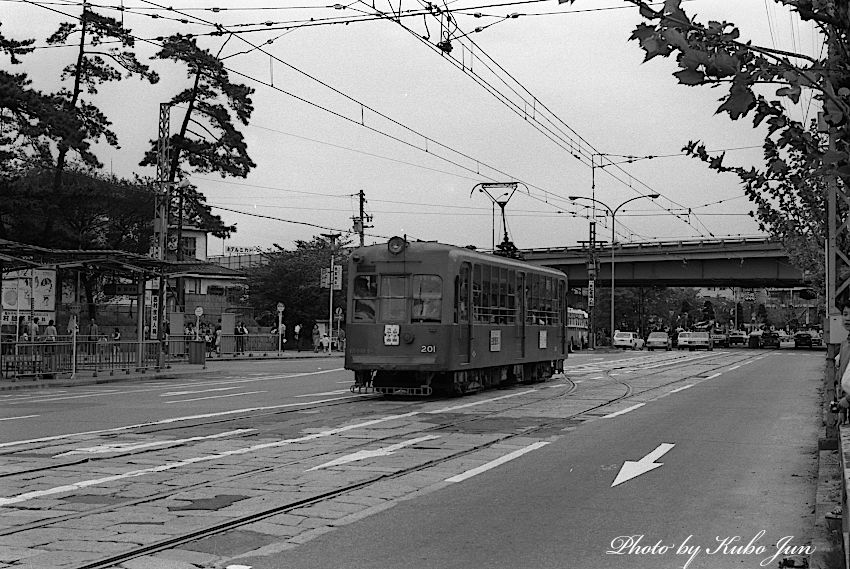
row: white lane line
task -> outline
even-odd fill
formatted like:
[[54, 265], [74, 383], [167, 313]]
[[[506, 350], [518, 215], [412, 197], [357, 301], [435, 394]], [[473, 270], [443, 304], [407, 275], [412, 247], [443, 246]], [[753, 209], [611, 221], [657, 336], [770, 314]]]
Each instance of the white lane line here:
[[352, 462], [373, 458], [391, 455], [396, 451], [408, 446], [429, 440], [440, 438], [439, 436], [433, 435], [427, 435], [419, 438], [412, 439], [378, 449], [360, 451], [346, 455], [320, 465], [308, 469], [307, 472], [329, 467], [342, 465]]
[[719, 372], [705, 378], [705, 380], [709, 380], [717, 377], [723, 374]]
[[263, 393], [267, 393], [267, 391], [264, 390], [260, 391], [243, 392], [232, 394], [211, 396], [194, 398], [179, 400], [171, 400], [166, 402], [168, 404], [206, 400], [222, 398], [228, 398], [247, 395]]
[[446, 482], [459, 482], [482, 473], [502, 464], [515, 459], [527, 453], [542, 447], [551, 443], [547, 441], [542, 441], [530, 445], [512, 452], [499, 458], [455, 476], [445, 479]]
[[742, 366], [738, 365], [735, 365], [737, 366], [733, 366], [729, 368], [730, 371], [733, 370], [737, 369]]
[[603, 419], [615, 417], [629, 412], [639, 408], [645, 405], [645, 403], [640, 403], [616, 412], [606, 415], [602, 417]]
[[589, 378], [591, 380], [595, 380], [602, 379], [605, 377], [603, 376], [597, 376]]
[[232, 390], [240, 388], [235, 386], [234, 387], [218, 388], [201, 390], [191, 391], [183, 391], [169, 392], [161, 394], [160, 393], [160, 397], [180, 396], [184, 395], [197, 394], [211, 392], [225, 391]]
[[344, 390], [340, 390], [318, 393], [305, 394], [294, 396], [296, 398], [300, 398], [321, 396], [333, 395], [350, 392], [347, 388]]
[[134, 394], [159, 391], [164, 390], [172, 390], [179, 387], [193, 388], [202, 385], [206, 386], [229, 385], [243, 383], [294, 378], [343, 371], [345, 368], [333, 368], [333, 369], [314, 371], [316, 372], [305, 372], [293, 374], [273, 375], [255, 378], [241, 378], [237, 381], [223, 380], [200, 380], [192, 382], [185, 382], [181, 384], [175, 384], [161, 385], [157, 388], [145, 389], [133, 389], [122, 391], [113, 390], [87, 394], [83, 394], [64, 397], [52, 397], [44, 399], [20, 400], [11, 401], [7, 404], [11, 405], [30, 404], [34, 402], [43, 402], [56, 401], [89, 397], [99, 397], [105, 395], [119, 395]]
[[[299, 402], [269, 406], [245, 408], [209, 413], [177, 417], [142, 423], [134, 424], [112, 428], [72, 433], [1, 443], [0, 448], [66, 439], [76, 437], [118, 432], [140, 428], [199, 419], [205, 419], [229, 415], [259, 411], [270, 411], [292, 407], [302, 407], [307, 402]], [[356, 398], [363, 398], [367, 395], [353, 395], [308, 402], [312, 404], [339, 401]]]
[[39, 417], [41, 415], [33, 414], [35, 415], [31, 415], [12, 417], [4, 418], [0, 418], [0, 421], [7, 421], [12, 420], [23, 419]]
[[53, 458], [79, 454], [100, 454], [120, 452], [127, 452], [147, 448], [207, 440], [227, 437], [256, 431], [256, 429], [239, 429], [211, 435], [192, 437], [188, 438], [156, 441], [144, 443], [114, 443], [82, 448], [55, 455]]
[[536, 388], [503, 396], [487, 399], [466, 404], [443, 408], [425, 412], [431, 414], [444, 413], [488, 403], [514, 397], [530, 393], [537, 392]]
[[689, 384], [669, 391], [670, 394], [679, 392], [690, 388], [694, 386], [694, 384]]
[[327, 437], [341, 433], [390, 421], [415, 416], [419, 412], [412, 412], [404, 414], [393, 415], [328, 430], [292, 439], [263, 443], [213, 454], [189, 458], [182, 460], [95, 479], [84, 480], [43, 490], [28, 492], [3, 498], [0, 498], [0, 508], [42, 497], [71, 492], [88, 487], [99, 486], [115, 481], [142, 476], [148, 474], [162, 472], [190, 465], [218, 460], [234, 456], [249, 454], [262, 450], [281, 447], [294, 443], [305, 442]]

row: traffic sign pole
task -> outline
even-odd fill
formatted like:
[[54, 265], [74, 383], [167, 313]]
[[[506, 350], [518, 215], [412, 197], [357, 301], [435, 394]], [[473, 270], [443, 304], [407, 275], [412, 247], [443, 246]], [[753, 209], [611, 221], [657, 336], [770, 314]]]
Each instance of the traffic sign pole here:
[[278, 323], [277, 327], [278, 339], [278, 353], [282, 352], [282, 331], [283, 313], [285, 309], [285, 305], [282, 303], [277, 303]]

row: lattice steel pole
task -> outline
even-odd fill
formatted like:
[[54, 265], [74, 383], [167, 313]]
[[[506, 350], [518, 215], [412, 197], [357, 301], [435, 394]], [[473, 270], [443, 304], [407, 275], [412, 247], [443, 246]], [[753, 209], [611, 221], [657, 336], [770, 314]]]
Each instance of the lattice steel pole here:
[[[160, 105], [159, 122], [159, 131], [157, 143], [156, 207], [154, 224], [155, 242], [154, 257], [161, 261], [165, 261], [171, 197], [168, 180], [170, 123], [170, 104], [164, 102]], [[160, 268], [157, 294], [152, 296], [150, 337], [158, 341], [158, 368], [164, 367], [164, 334], [165, 294], [166, 282], [165, 270], [162, 265]]]

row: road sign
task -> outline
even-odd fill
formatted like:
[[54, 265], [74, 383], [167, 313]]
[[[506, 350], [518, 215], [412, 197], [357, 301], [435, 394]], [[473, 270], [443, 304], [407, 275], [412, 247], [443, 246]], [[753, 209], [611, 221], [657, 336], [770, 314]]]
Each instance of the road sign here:
[[595, 306], [595, 280], [588, 280], [588, 306], [591, 307]]
[[333, 290], [342, 291], [342, 265], [334, 265], [333, 280]]
[[196, 316], [196, 317], [200, 318], [204, 313], [203, 307], [199, 306], [197, 306], [194, 312]]
[[341, 307], [337, 307], [335, 310], [335, 314], [338, 316], [342, 316], [343, 312], [343, 310]]
[[285, 305], [282, 303], [278, 303], [277, 306], [277, 312], [279, 313], [283, 313], [285, 309]]
[[321, 288], [330, 288], [330, 270], [327, 266], [321, 269], [320, 284]]

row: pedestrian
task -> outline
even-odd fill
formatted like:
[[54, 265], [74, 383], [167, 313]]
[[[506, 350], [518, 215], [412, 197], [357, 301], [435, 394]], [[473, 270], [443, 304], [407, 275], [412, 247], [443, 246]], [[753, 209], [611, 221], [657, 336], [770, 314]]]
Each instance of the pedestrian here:
[[338, 342], [337, 349], [344, 352], [345, 350], [346, 334], [344, 329], [340, 328], [338, 332]]
[[318, 323], [315, 323], [312, 332], [312, 338], [314, 353], [318, 353], [322, 336]]
[[39, 334], [38, 317], [33, 317], [29, 325], [29, 334], [30, 340], [35, 341]]
[[96, 343], [99, 337], [99, 328], [94, 318], [91, 318], [88, 328], [87, 333], [87, 339], [88, 343], [87, 345], [89, 354], [94, 354], [96, 351]]
[[121, 339], [121, 332], [119, 328], [115, 327], [111, 335], [112, 349], [113, 358], [116, 359], [120, 351], [120, 345], [119, 343]]
[[[840, 385], [839, 394], [840, 398], [838, 402], [840, 408], [845, 411], [843, 414], [846, 418], [847, 410], [850, 406], [850, 334], [841, 342], [838, 358], [838, 364], [835, 379], [836, 383]], [[843, 293], [836, 300], [836, 307], [841, 310], [842, 322], [844, 328], [850, 332], [850, 299], [847, 294]]]
[[331, 350], [331, 341], [328, 335], [324, 334], [320, 340], [321, 351], [330, 354]]
[[56, 341], [58, 333], [55, 325], [54, 320], [50, 319], [47, 326], [45, 329], [45, 333], [44, 335], [46, 340], [51, 342]]
[[222, 330], [221, 320], [220, 317], [214, 330], [214, 343], [215, 349], [217, 356], [221, 355]]
[[247, 336], [248, 332], [243, 321], [240, 321], [237, 326], [235, 333], [236, 333], [237, 353], [241, 354], [245, 352]]
[[300, 323], [297, 323], [294, 327], [294, 339], [296, 346], [298, 352], [300, 352], [301, 345], [300, 340], [300, 335], [302, 327]]

